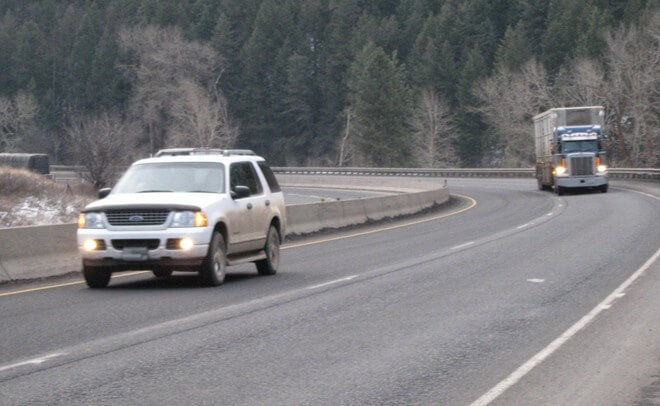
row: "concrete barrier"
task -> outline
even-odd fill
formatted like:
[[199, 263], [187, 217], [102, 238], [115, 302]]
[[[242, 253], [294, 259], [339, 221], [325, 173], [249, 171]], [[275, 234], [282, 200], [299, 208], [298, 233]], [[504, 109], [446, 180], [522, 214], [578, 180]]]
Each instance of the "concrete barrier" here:
[[20, 279], [30, 279], [50, 276], [80, 270], [80, 260], [77, 253], [77, 245], [75, 236], [76, 224], [61, 224], [61, 225], [27, 227], [20, 227], [4, 229], [0, 229], [0, 281], [4, 281]]
[[[287, 206], [287, 231], [291, 234], [305, 234], [327, 229], [337, 228], [364, 223], [370, 220], [379, 220], [384, 218], [416, 213], [431, 206], [445, 202], [449, 199], [449, 191], [438, 181], [431, 182], [414, 179], [376, 179], [358, 176], [348, 177], [334, 177], [330, 183], [327, 178], [304, 175], [291, 178], [278, 174], [281, 184], [289, 186], [304, 186], [367, 190], [382, 190], [398, 193], [392, 195], [340, 201], [335, 201]], [[6, 281], [47, 277], [79, 270], [81, 266], [75, 236], [76, 224], [64, 224], [62, 225], [23, 227], [0, 229], [0, 281]]]

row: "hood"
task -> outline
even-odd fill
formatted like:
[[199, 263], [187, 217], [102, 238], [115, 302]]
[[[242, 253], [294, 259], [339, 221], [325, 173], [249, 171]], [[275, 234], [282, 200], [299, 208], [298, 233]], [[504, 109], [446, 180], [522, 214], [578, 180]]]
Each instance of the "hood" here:
[[95, 201], [86, 206], [83, 212], [100, 211], [111, 209], [152, 208], [168, 208], [180, 210], [203, 210], [212, 204], [228, 198], [226, 194], [204, 193], [175, 193], [168, 192], [164, 193], [133, 193], [111, 194], [104, 198]]

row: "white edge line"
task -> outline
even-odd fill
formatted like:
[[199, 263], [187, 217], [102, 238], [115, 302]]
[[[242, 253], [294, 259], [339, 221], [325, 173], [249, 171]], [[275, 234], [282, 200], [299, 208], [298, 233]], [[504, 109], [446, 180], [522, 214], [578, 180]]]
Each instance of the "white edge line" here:
[[525, 223], [527, 224], [524, 224], [520, 226], [516, 227], [516, 229], [521, 229], [526, 227], [530, 225], [530, 223]]
[[340, 283], [342, 282], [349, 281], [358, 277], [358, 275], [354, 275], [347, 277], [315, 285], [310, 286], [305, 288], [309, 290], [316, 289], [334, 284]]
[[32, 359], [12, 364], [0, 367], [0, 373], [7, 370], [16, 368], [27, 365], [38, 365], [50, 359], [64, 355], [66, 353], [55, 353]]
[[528, 373], [552, 354], [593, 320], [599, 313], [610, 308], [615, 300], [637, 279], [660, 257], [660, 248], [643, 265], [601, 302], [597, 305], [586, 315], [534, 356], [476, 400], [470, 406], [484, 406], [489, 404], [516, 383]]
[[450, 249], [454, 250], [462, 248], [475, 244], [475, 243], [476, 242], [472, 241], [470, 242], [456, 246], [455, 246]]

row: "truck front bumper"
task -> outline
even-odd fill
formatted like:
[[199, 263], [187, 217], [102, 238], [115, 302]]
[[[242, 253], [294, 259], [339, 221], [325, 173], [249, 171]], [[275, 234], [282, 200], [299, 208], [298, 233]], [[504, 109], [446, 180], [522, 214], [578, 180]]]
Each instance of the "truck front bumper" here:
[[605, 175], [581, 176], [556, 176], [556, 183], [559, 187], [566, 188], [593, 187], [597, 187], [608, 184], [608, 177], [605, 173]]

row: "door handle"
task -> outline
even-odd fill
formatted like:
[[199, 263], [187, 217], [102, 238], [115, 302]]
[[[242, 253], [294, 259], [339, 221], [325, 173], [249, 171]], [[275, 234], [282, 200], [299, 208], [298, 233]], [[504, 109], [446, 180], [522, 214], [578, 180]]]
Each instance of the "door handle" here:
[[271, 202], [268, 200], [266, 200], [265, 203], [266, 206], [270, 206]]
[[248, 203], [247, 205], [247, 209], [252, 209], [253, 206], [252, 203]]

